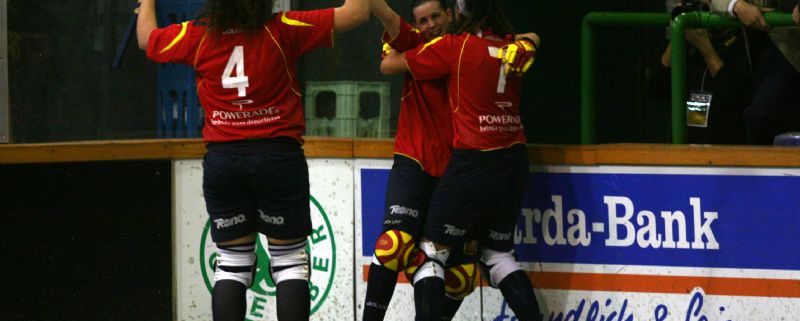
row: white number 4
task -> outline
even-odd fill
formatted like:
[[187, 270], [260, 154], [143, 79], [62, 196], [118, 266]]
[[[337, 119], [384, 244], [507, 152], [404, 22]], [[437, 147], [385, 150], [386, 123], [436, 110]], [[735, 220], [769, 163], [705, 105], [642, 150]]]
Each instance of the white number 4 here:
[[[235, 88], [238, 89], [238, 97], [246, 97], [246, 88], [249, 87], [249, 79], [244, 72], [244, 50], [243, 46], [236, 46], [233, 51], [229, 59], [222, 75], [222, 87], [229, 89]], [[236, 76], [233, 75], [235, 67]]]
[[[505, 69], [505, 64], [501, 64], [500, 68], [500, 72], [498, 82], [497, 89], [497, 93], [504, 93], [505, 91], [506, 83], [506, 79], [507, 77]], [[489, 53], [493, 58], [497, 57], [499, 51], [499, 47], [488, 47]]]

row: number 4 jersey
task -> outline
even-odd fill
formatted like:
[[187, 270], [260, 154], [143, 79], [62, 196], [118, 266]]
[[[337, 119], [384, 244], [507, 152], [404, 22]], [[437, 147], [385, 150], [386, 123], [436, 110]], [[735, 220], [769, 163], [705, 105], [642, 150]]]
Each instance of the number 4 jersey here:
[[526, 143], [519, 110], [521, 79], [516, 76], [506, 77], [505, 69], [497, 55], [499, 48], [510, 43], [484, 30], [482, 37], [470, 34], [450, 35], [434, 39], [423, 46], [405, 53], [410, 71], [417, 80], [437, 79], [449, 75], [448, 85], [450, 106], [452, 111], [454, 134], [453, 147], [457, 149], [486, 150], [505, 148], [515, 144]]
[[204, 141], [209, 142], [221, 142], [257, 138], [291, 137], [300, 141], [305, 129], [302, 101], [296, 75], [296, 65], [298, 58], [307, 52], [320, 47], [331, 47], [333, 43], [333, 9], [312, 11], [293, 11], [275, 14], [262, 30], [252, 33], [231, 30], [218, 34], [209, 33], [203, 20], [190, 21], [154, 30], [150, 37], [146, 56], [157, 63], [179, 63], [192, 66], [197, 71], [197, 86], [198, 96], [205, 112]]

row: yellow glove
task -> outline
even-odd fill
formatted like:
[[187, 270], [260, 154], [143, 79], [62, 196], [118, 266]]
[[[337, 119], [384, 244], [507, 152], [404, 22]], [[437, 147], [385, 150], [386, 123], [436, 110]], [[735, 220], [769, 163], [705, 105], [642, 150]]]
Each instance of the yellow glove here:
[[521, 39], [500, 48], [498, 52], [497, 58], [501, 59], [503, 64], [505, 64], [506, 74], [515, 73], [520, 76], [528, 71], [535, 60], [536, 54], [536, 49], [534, 44], [529, 39]]
[[381, 57], [382, 59], [386, 57], [388, 55], [394, 50], [388, 43], [384, 43], [382, 48]]

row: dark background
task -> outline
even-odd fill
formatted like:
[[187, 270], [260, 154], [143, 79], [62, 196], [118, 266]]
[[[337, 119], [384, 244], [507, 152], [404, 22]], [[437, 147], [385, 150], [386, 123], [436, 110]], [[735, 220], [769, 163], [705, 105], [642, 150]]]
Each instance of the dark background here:
[[0, 233], [3, 237], [2, 256], [0, 320], [172, 320], [171, 205], [171, 161], [149, 161], [144, 162], [96, 162], [61, 164], [0, 165]]
[[[145, 59], [143, 53], [131, 39], [121, 70], [112, 70], [110, 64], [131, 15], [131, 1], [74, 0], [70, 1], [10, 0], [8, 4], [9, 66], [11, 109], [11, 138], [14, 143], [140, 138], [156, 138], [156, 66]], [[581, 21], [587, 12], [598, 11], [665, 12], [665, 2], [637, 0], [508, 0], [509, 15], [518, 32], [536, 31], [544, 40], [535, 65], [526, 77], [523, 99], [523, 119], [527, 127], [526, 133], [531, 143], [576, 144], [580, 139], [580, 39]], [[653, 92], [667, 84], [657, 78], [660, 53], [666, 44], [664, 27], [628, 30], [621, 28], [599, 28], [597, 32], [598, 142], [640, 142], [669, 143], [669, 106], [666, 101], [655, 99]], [[336, 36], [336, 46], [332, 49], [321, 49], [306, 56], [300, 63], [300, 82], [342, 80], [391, 82], [392, 134], [398, 113], [402, 81], [400, 77], [387, 77], [378, 73], [381, 24], [374, 18], [364, 26]], [[158, 4], [176, 12], [173, 17], [192, 16], [184, 11], [194, 11], [202, 0], [159, 0]], [[293, 8], [312, 9], [340, 5], [342, 0], [292, 0]], [[410, 17], [410, 0], [389, 0], [390, 5], [405, 17]]]
[[[100, 162], [73, 164], [0, 165], [0, 231], [3, 235], [0, 320], [172, 320], [171, 203], [170, 161], [142, 162]], [[132, 40], [121, 70], [111, 70], [110, 63], [129, 19], [132, 1], [73, 0], [69, 1], [12, 0], [8, 2], [9, 68], [13, 143], [20, 143], [156, 137], [156, 70]], [[535, 31], [544, 39], [537, 61], [525, 80], [523, 116], [531, 143], [575, 144], [579, 142], [580, 70], [580, 28], [584, 14], [596, 11], [664, 12], [663, 1], [627, 0], [517, 0], [508, 2], [513, 23], [519, 32]], [[658, 59], [665, 44], [663, 28], [632, 30], [610, 28], [598, 30], [598, 142], [669, 142], [669, 103], [655, 99], [652, 93], [665, 84], [659, 81]], [[392, 82], [394, 123], [398, 110], [401, 79], [382, 76], [378, 72], [381, 25], [374, 19], [364, 27], [337, 36], [335, 49], [323, 49], [305, 57], [300, 65], [301, 81], [347, 80]], [[293, 8], [310, 9], [341, 4], [341, 0], [294, 1]], [[408, 17], [411, 7], [406, 1], [390, 0], [391, 6]]]

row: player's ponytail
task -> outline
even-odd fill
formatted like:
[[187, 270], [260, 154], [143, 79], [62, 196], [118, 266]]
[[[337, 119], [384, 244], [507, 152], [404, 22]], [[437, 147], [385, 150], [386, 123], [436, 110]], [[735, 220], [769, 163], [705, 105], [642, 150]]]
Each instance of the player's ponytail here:
[[508, 35], [513, 35], [513, 29], [502, 7], [502, 1], [498, 0], [456, 0], [457, 7], [460, 15], [454, 25], [453, 33], [458, 34], [465, 33], [476, 33], [482, 29], [491, 29], [493, 33], [499, 36], [504, 37]]
[[200, 16], [207, 20], [209, 30], [213, 33], [221, 33], [227, 30], [234, 29], [250, 33], [252, 33], [262, 29], [265, 24], [272, 18], [274, 1], [272, 0], [207, 0], [203, 11]]

